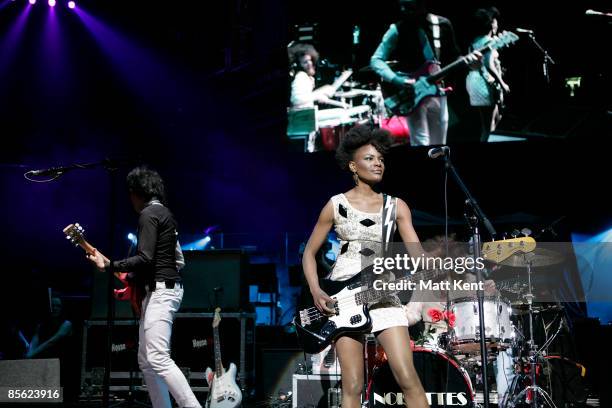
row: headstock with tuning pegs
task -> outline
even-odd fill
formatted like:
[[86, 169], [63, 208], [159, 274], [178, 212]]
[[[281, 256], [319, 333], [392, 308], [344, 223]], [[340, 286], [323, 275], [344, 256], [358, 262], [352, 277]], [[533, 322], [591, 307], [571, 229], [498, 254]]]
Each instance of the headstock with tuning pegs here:
[[532, 237], [524, 236], [525, 237], [514, 238], [497, 241], [487, 242], [483, 244], [482, 251], [482, 255], [484, 259], [495, 263], [499, 263], [505, 260], [511, 256], [518, 253], [526, 253], [534, 251], [536, 247], [536, 242]]
[[63, 231], [69, 241], [76, 246], [79, 246], [85, 250], [88, 254], [92, 254], [95, 252], [95, 248], [90, 245], [84, 238], [84, 229], [79, 223], [75, 223], [69, 225], [63, 229]]
[[217, 307], [214, 312], [213, 322], [212, 323], [212, 327], [215, 328], [219, 327], [220, 321], [221, 321], [221, 317], [220, 312], [221, 312], [221, 308]]
[[75, 223], [69, 225], [63, 229], [64, 234], [66, 234], [66, 239], [71, 240], [69, 241], [77, 247], [84, 239], [84, 229], [79, 223]]

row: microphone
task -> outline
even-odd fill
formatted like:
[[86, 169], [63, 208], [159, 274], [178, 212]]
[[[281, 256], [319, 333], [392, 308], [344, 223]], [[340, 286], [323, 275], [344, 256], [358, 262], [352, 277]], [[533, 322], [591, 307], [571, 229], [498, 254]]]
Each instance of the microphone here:
[[442, 156], [448, 156], [450, 152], [450, 148], [447, 146], [440, 146], [442, 147], [433, 148], [428, 151], [428, 157], [432, 159], [435, 159]]
[[606, 13], [590, 9], [589, 9], [585, 11], [585, 15], [590, 16], [601, 16], [612, 17], [612, 13]]
[[56, 175], [64, 172], [64, 168], [53, 167], [48, 169], [36, 170], [28, 171], [26, 174], [30, 176], [41, 176]]
[[522, 33], [533, 34], [534, 32], [533, 30], [521, 28], [516, 28], [515, 30], [520, 33]]

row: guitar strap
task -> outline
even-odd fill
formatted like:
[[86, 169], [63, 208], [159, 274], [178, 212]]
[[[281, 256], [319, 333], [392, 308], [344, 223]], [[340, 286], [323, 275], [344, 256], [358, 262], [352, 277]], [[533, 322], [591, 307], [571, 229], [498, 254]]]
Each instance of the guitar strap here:
[[397, 199], [384, 193], [383, 196], [382, 226], [382, 256], [387, 256], [397, 226], [396, 223], [396, 217]]
[[432, 31], [436, 60], [439, 61], [440, 59], [441, 42], [440, 35], [440, 29], [439, 20], [438, 16], [433, 14], [428, 14], [428, 19], [431, 23], [431, 27]]
[[437, 15], [432, 14], [428, 14], [427, 20], [428, 20], [431, 26], [434, 47], [433, 49], [430, 41], [424, 28], [419, 28], [418, 33], [420, 42], [423, 49], [423, 54], [426, 61], [439, 61], [440, 55], [441, 44], [439, 19]]

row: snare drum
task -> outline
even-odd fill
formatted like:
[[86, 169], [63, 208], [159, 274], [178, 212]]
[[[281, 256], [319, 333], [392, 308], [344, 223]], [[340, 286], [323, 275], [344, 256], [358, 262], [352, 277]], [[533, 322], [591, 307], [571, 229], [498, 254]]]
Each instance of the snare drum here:
[[[454, 299], [451, 309], [456, 317], [454, 332], [451, 341], [451, 345], [454, 351], [458, 353], [469, 354], [480, 354], [480, 329], [478, 307], [478, 300], [474, 297]], [[510, 319], [512, 309], [510, 303], [498, 297], [492, 296], [485, 296], [483, 303], [484, 309], [485, 337], [486, 343], [489, 348], [508, 348], [514, 337], [514, 332], [512, 323]]]
[[[413, 352], [414, 366], [425, 391], [430, 407], [445, 407], [450, 406], [473, 407], [474, 395], [472, 385], [468, 373], [454, 358], [438, 348], [432, 348], [414, 347]], [[387, 361], [376, 368], [368, 386], [367, 397], [370, 408], [385, 408], [391, 406], [401, 406], [405, 405], [402, 391], [397, 384]]]

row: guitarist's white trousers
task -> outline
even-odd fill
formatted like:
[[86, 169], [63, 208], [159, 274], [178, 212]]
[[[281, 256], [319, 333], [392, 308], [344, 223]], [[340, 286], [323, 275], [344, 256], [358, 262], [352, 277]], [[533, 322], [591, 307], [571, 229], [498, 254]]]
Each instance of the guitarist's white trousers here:
[[432, 97], [426, 97], [419, 105], [407, 118], [410, 134], [410, 145], [415, 146], [443, 145], [446, 144], [449, 113], [448, 115], [447, 96], [434, 96]]
[[139, 329], [139, 343], [138, 362], [143, 374], [152, 404], [154, 408], [171, 408], [170, 392], [180, 407], [194, 407], [201, 408], [185, 377], [170, 356], [170, 343], [174, 317], [180, 306], [183, 295], [183, 289], [180, 284], [171, 289], [166, 289], [164, 282], [157, 282], [157, 289], [152, 292], [148, 291], [143, 303], [142, 312]]

